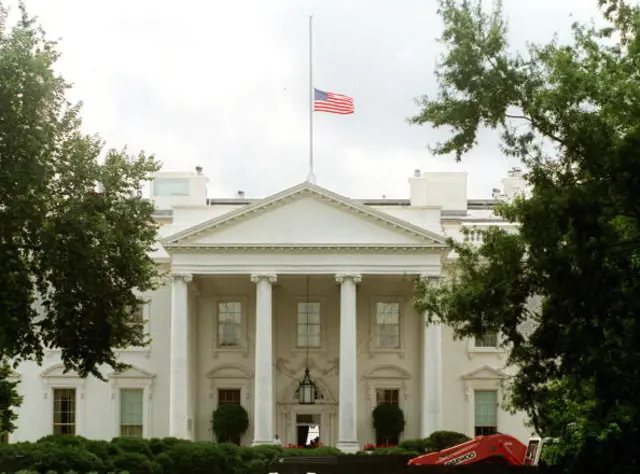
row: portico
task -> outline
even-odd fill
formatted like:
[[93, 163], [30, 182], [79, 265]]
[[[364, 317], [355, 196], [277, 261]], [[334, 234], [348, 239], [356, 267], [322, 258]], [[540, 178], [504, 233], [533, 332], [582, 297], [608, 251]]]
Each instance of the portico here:
[[[313, 365], [311, 376], [327, 382], [337, 415], [337, 433], [332, 433], [331, 443], [348, 452], [358, 451], [369, 422], [371, 406], [365, 407], [362, 401], [377, 379], [364, 376], [379, 366], [394, 366], [397, 374], [384, 377], [384, 383], [401, 378], [402, 371], [421, 375], [414, 396], [424, 393], [428, 399], [418, 407], [409, 407], [408, 389], [402, 391], [409, 411], [423, 411], [420, 434], [439, 429], [441, 406], [441, 344], [438, 328], [426, 327], [423, 318], [413, 314], [411, 303], [413, 279], [420, 275], [439, 276], [442, 253], [446, 248], [442, 237], [347, 200], [308, 183], [288, 191], [178, 233], [163, 241], [163, 246], [172, 256], [171, 373], [170, 436], [194, 438], [193, 417], [200, 423], [204, 415], [186, 407], [198, 405], [197, 394], [188, 393], [187, 375], [195, 364], [211, 365], [200, 360], [204, 351], [198, 350], [198, 360], [190, 360], [188, 334], [195, 334], [188, 324], [198, 324], [197, 339], [207, 313], [216, 312], [215, 304], [200, 303], [208, 298], [244, 301], [246, 340], [233, 349], [219, 344], [208, 353], [217, 361], [233, 361], [247, 368], [251, 378], [244, 401], [253, 417], [251, 422], [252, 442], [256, 444], [272, 443], [276, 432], [287, 432], [277, 414], [290, 410], [293, 402], [282, 395], [302, 375], [299, 362], [302, 348], [308, 351]], [[318, 324], [326, 328], [322, 339], [305, 348], [295, 341], [296, 305], [301, 302], [302, 284], [309, 275], [312, 279], [312, 300], [318, 304]], [[378, 331], [405, 331], [390, 342], [374, 342]], [[383, 315], [382, 303], [394, 308], [391, 316]], [[421, 335], [414, 343], [404, 342], [403, 336], [411, 337]], [[190, 297], [196, 298], [188, 317]], [[394, 322], [384, 323], [384, 317], [392, 318]]]

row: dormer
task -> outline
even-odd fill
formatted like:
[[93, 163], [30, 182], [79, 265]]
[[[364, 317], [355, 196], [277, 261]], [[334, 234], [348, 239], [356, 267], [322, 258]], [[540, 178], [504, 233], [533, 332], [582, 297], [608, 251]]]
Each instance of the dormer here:
[[207, 204], [207, 188], [208, 178], [202, 172], [202, 167], [197, 167], [195, 172], [178, 172], [164, 171], [156, 173], [151, 183], [151, 197], [155, 204], [156, 209], [161, 210], [167, 210], [182, 207], [205, 207]]

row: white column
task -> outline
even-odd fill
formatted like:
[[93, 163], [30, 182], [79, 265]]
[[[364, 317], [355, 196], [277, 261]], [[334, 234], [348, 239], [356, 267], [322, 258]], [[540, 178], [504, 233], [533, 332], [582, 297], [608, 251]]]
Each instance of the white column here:
[[255, 386], [253, 395], [254, 399], [254, 411], [253, 415], [254, 421], [254, 445], [263, 444], [273, 444], [274, 436], [274, 410], [273, 347], [272, 308], [272, 284], [277, 281], [277, 275], [268, 273], [251, 275], [251, 281], [256, 283], [256, 324], [255, 347], [255, 365], [254, 376]]
[[170, 379], [169, 402], [169, 436], [184, 439], [190, 439], [188, 423], [188, 375], [189, 371], [188, 358], [188, 285], [192, 280], [192, 274], [174, 274], [172, 282], [172, 302], [170, 330]]
[[357, 397], [357, 325], [356, 286], [361, 280], [361, 276], [356, 274], [337, 274], [336, 281], [341, 285], [340, 298], [340, 339], [339, 384], [338, 441], [336, 446], [344, 452], [351, 453], [357, 452], [360, 448], [357, 433], [357, 419], [358, 414]]
[[[442, 325], [437, 319], [427, 325], [427, 314], [424, 315], [422, 342], [422, 379], [421, 414], [421, 437], [427, 437], [433, 432], [442, 429], [443, 400], [442, 393]], [[423, 277], [433, 284], [437, 284], [437, 277]]]

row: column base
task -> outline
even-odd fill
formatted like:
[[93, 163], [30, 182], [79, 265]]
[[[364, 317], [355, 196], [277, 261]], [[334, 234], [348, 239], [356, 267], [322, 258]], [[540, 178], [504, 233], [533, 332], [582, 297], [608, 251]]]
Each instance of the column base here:
[[252, 444], [252, 446], [269, 445], [275, 445], [274, 440], [254, 440]]
[[356, 453], [360, 451], [360, 446], [358, 442], [356, 441], [338, 441], [336, 445], [336, 448], [340, 449], [342, 452], [352, 454]]

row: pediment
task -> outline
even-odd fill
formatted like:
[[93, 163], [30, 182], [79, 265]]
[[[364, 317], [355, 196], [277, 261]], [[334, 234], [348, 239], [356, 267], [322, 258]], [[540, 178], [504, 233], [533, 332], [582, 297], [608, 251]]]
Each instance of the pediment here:
[[465, 380], [491, 380], [504, 379], [509, 378], [509, 375], [502, 371], [489, 366], [485, 365], [466, 374], [461, 377]]
[[46, 378], [54, 378], [52, 377], [61, 378], [79, 378], [78, 374], [74, 371], [65, 372], [65, 368], [63, 364], [55, 364], [45, 369], [41, 374], [41, 377]]
[[410, 373], [404, 369], [400, 367], [393, 365], [385, 365], [383, 366], [379, 366], [374, 369], [364, 376], [365, 379], [410, 379], [411, 377]]
[[109, 378], [115, 378], [122, 379], [126, 378], [139, 379], [150, 379], [155, 377], [155, 375], [143, 369], [133, 366], [119, 372], [113, 372], [109, 374]]
[[229, 364], [225, 365], [218, 366], [209, 371], [206, 375], [207, 378], [212, 379], [224, 378], [227, 379], [244, 379], [251, 378], [252, 373], [242, 366]]
[[446, 243], [443, 237], [309, 183], [305, 183], [288, 190], [165, 238], [162, 242], [166, 249], [186, 247], [209, 247], [243, 245], [355, 246], [359, 244], [385, 246], [445, 247]]

